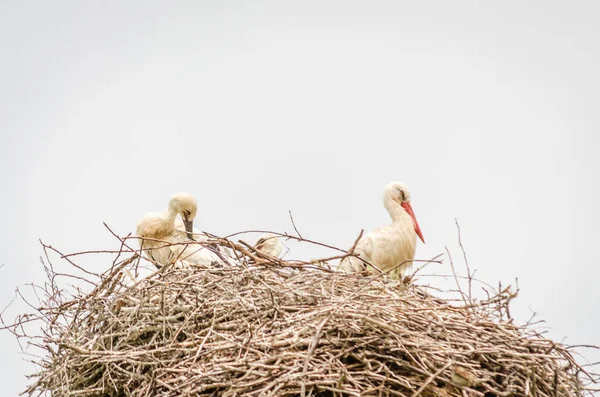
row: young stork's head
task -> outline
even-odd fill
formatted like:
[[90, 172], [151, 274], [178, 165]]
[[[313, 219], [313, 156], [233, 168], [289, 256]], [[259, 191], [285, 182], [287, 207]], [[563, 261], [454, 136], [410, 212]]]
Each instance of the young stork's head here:
[[169, 211], [172, 213], [179, 214], [184, 224], [188, 238], [193, 240], [193, 221], [196, 215], [197, 207], [196, 199], [191, 195], [187, 193], [176, 193], [171, 198], [169, 202]]
[[270, 233], [266, 233], [259, 238], [254, 246], [255, 249], [271, 256], [275, 257], [279, 257], [279, 256], [283, 250], [283, 245], [278, 236]]

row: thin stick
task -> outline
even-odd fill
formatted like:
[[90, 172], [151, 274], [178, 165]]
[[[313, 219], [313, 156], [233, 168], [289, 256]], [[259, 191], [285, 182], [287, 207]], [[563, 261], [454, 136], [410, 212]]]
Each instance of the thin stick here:
[[462, 243], [461, 232], [461, 231], [457, 218], [455, 218], [455, 223], [457, 228], [458, 236], [458, 242], [460, 247], [463, 254], [464, 261], [467, 269], [468, 283], [468, 295], [471, 300], [472, 298], [472, 278], [474, 274], [474, 272], [472, 275], [469, 265], [466, 253], [466, 251]]
[[297, 228], [293, 218], [291, 210], [287, 211], [289, 212], [290, 219], [294, 229], [295, 230], [297, 234], [300, 239], [303, 239], [302, 235], [300, 233]]

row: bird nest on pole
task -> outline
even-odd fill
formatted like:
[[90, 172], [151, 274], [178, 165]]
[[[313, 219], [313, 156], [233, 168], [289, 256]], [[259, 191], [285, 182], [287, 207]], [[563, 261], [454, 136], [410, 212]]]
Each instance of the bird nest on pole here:
[[[507, 308], [514, 294], [507, 288], [484, 300], [469, 299], [449, 300], [434, 296], [427, 288], [390, 279], [384, 275], [342, 274], [319, 265], [318, 261], [306, 262], [281, 260], [264, 255], [243, 244], [224, 239], [210, 241], [231, 248], [237, 256], [240, 265], [211, 268], [196, 266], [168, 265], [144, 277], [137, 274], [140, 257], [123, 241], [111, 268], [94, 280], [92, 291], [59, 289], [55, 281], [60, 276], [46, 260], [49, 280], [39, 307], [35, 315], [22, 316], [9, 329], [46, 352], [34, 361], [39, 368], [25, 394], [61, 396], [328, 396], [577, 396], [586, 394], [598, 378], [576, 363], [567, 347], [545, 338], [529, 326], [514, 325]], [[24, 324], [35, 319], [42, 322], [43, 337], [23, 335]], [[74, 256], [63, 256], [75, 267]]]

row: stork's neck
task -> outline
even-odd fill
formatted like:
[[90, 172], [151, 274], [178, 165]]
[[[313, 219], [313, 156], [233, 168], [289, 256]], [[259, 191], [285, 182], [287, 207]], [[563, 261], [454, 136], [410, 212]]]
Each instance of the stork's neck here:
[[174, 224], [176, 218], [178, 214], [178, 212], [173, 208], [169, 207], [165, 212], [164, 214], [166, 218], [170, 223]]
[[390, 198], [386, 198], [384, 201], [384, 205], [390, 215], [393, 222], [397, 222], [406, 221], [407, 219], [411, 219], [410, 216], [398, 202]]

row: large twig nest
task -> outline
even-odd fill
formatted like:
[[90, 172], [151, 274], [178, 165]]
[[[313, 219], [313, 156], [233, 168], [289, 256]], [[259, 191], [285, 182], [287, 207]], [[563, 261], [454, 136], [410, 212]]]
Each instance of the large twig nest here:
[[168, 396], [216, 395], [229, 396], [339, 396], [343, 395], [456, 396], [576, 396], [584, 394], [583, 373], [565, 347], [544, 338], [531, 329], [514, 325], [507, 315], [508, 302], [513, 296], [507, 289], [483, 302], [470, 301], [461, 305], [432, 296], [423, 289], [378, 276], [349, 275], [318, 270], [291, 269], [280, 263], [210, 269], [186, 266], [171, 266], [135, 283], [126, 277], [127, 271], [134, 273], [135, 255], [107, 273], [91, 294], [76, 293], [74, 297], [63, 301], [56, 292], [42, 308], [47, 356], [38, 362], [41, 368], [27, 392], [31, 395], [50, 391], [52, 396]]

